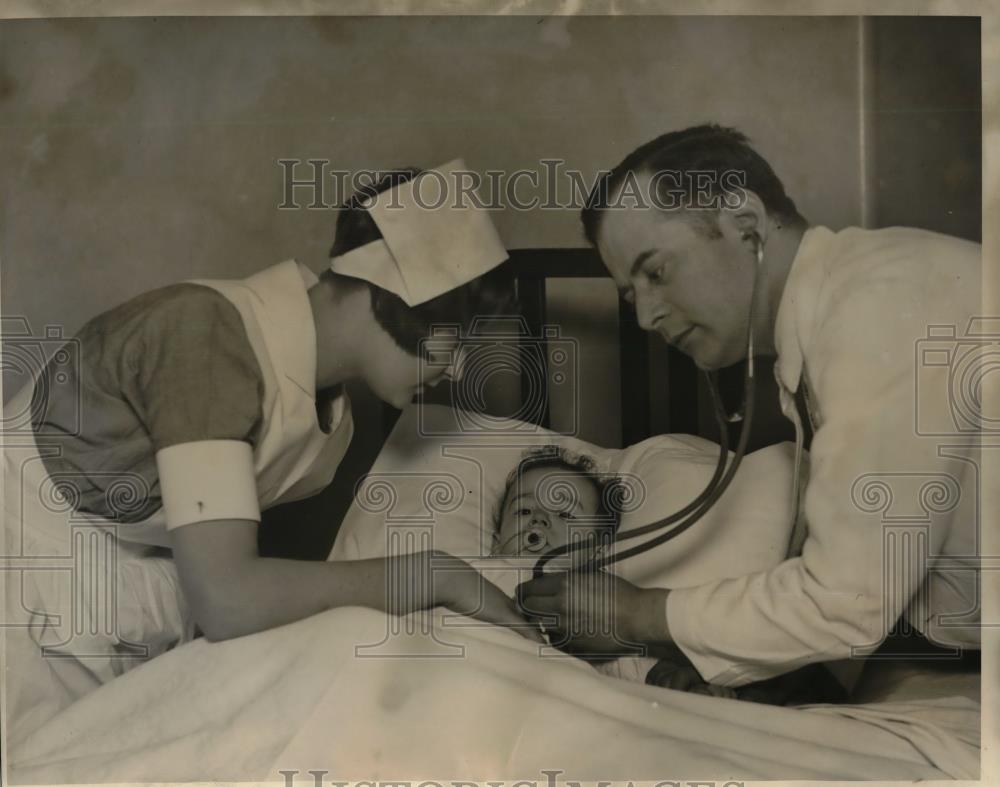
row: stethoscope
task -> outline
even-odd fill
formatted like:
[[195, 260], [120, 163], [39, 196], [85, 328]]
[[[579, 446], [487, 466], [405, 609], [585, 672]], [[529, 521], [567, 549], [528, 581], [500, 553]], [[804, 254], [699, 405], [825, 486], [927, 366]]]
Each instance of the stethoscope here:
[[[758, 233], [751, 233], [756, 240], [754, 277], [750, 304], [742, 404], [734, 414], [727, 414], [718, 391], [716, 372], [705, 372], [716, 421], [720, 435], [720, 451], [714, 474], [703, 491], [684, 508], [658, 521], [614, 535], [612, 544], [649, 535], [648, 539], [637, 545], [621, 551], [611, 550], [606, 554], [601, 553], [582, 565], [574, 567], [574, 571], [596, 571], [620, 561], [638, 555], [680, 536], [700, 520], [725, 493], [745, 455], [750, 434], [755, 404], [754, 331], [755, 310], [763, 265], [763, 243]], [[580, 541], [553, 548], [540, 556], [533, 569], [533, 577], [541, 577], [546, 565], [555, 558], [588, 546], [588, 542]], [[538, 553], [547, 546], [546, 534], [543, 528], [529, 528], [525, 533], [525, 549]], [[743, 423], [733, 460], [729, 462], [728, 424]]]

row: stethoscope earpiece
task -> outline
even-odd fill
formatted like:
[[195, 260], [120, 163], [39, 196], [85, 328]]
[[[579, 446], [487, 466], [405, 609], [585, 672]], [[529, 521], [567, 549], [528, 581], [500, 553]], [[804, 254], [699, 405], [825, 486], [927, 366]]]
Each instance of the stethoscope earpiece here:
[[754, 240], [754, 246], [755, 254], [758, 265], [762, 264], [763, 258], [763, 248], [764, 244], [760, 235], [756, 230], [751, 232], [747, 232], [742, 235], [742, 239], [745, 241]]

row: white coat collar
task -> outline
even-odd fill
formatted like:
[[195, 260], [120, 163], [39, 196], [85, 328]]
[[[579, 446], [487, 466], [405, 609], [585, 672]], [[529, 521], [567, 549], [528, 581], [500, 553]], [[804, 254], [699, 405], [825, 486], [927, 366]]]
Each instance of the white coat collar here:
[[775, 327], [775, 346], [778, 356], [775, 368], [775, 374], [780, 384], [793, 393], [798, 390], [803, 370], [805, 349], [811, 340], [810, 330], [812, 325], [809, 316], [815, 314], [815, 308], [826, 272], [821, 262], [825, 259], [829, 243], [834, 237], [834, 233], [826, 227], [818, 226], [806, 230], [801, 240], [787, 278], [777, 313]]
[[280, 360], [286, 376], [310, 397], [315, 399], [317, 358], [315, 325], [307, 292], [318, 280], [314, 273], [296, 260], [291, 259], [268, 268], [244, 280], [244, 284], [254, 292], [263, 304], [267, 323], [266, 329], [273, 352]]

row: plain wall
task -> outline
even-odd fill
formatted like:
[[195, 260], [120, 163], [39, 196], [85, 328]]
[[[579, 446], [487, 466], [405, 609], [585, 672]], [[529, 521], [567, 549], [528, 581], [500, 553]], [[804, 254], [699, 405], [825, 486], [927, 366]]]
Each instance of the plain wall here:
[[[652, 18], [269, 18], [18, 21], [0, 24], [0, 179], [4, 314], [26, 316], [35, 332], [56, 324], [69, 336], [90, 317], [140, 292], [190, 277], [239, 277], [291, 256], [320, 271], [332, 238], [333, 210], [278, 210], [284, 181], [277, 159], [328, 159], [331, 167], [353, 170], [411, 164], [431, 166], [462, 155], [473, 169], [540, 170], [540, 158], [562, 158], [591, 182], [598, 170], [615, 164], [636, 145], [667, 130], [709, 120], [741, 127], [771, 161], [806, 214], [837, 227], [859, 221], [857, 18], [656, 17]], [[615, 339], [617, 308], [613, 288], [566, 282], [552, 286], [551, 317], [582, 342], [581, 371], [590, 382], [581, 399], [582, 437], [610, 446], [618, 443], [618, 390]], [[577, 209], [498, 212], [494, 217], [509, 247], [583, 245]]]
[[874, 226], [916, 226], [977, 241], [981, 241], [981, 214], [982, 156], [980, 19], [976, 18], [882, 18], [872, 19], [871, 95], [869, 103], [872, 119], [871, 189]]

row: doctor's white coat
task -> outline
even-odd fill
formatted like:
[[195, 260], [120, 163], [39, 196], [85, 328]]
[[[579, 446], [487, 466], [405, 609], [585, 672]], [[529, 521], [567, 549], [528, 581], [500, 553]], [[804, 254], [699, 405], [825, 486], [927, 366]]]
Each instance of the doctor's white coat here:
[[794, 415], [792, 395], [803, 382], [815, 431], [803, 511], [808, 529], [801, 554], [768, 571], [673, 591], [667, 599], [668, 624], [675, 640], [708, 682], [740, 686], [819, 661], [834, 661], [871, 653], [891, 630], [904, 633], [913, 626], [935, 644], [979, 648], [979, 503], [982, 478], [980, 461], [981, 359], [983, 348], [997, 341], [980, 315], [981, 250], [978, 244], [910, 228], [832, 230], [816, 226], [805, 233], [788, 278], [778, 312], [775, 337], [779, 357], [775, 369], [786, 415]]

